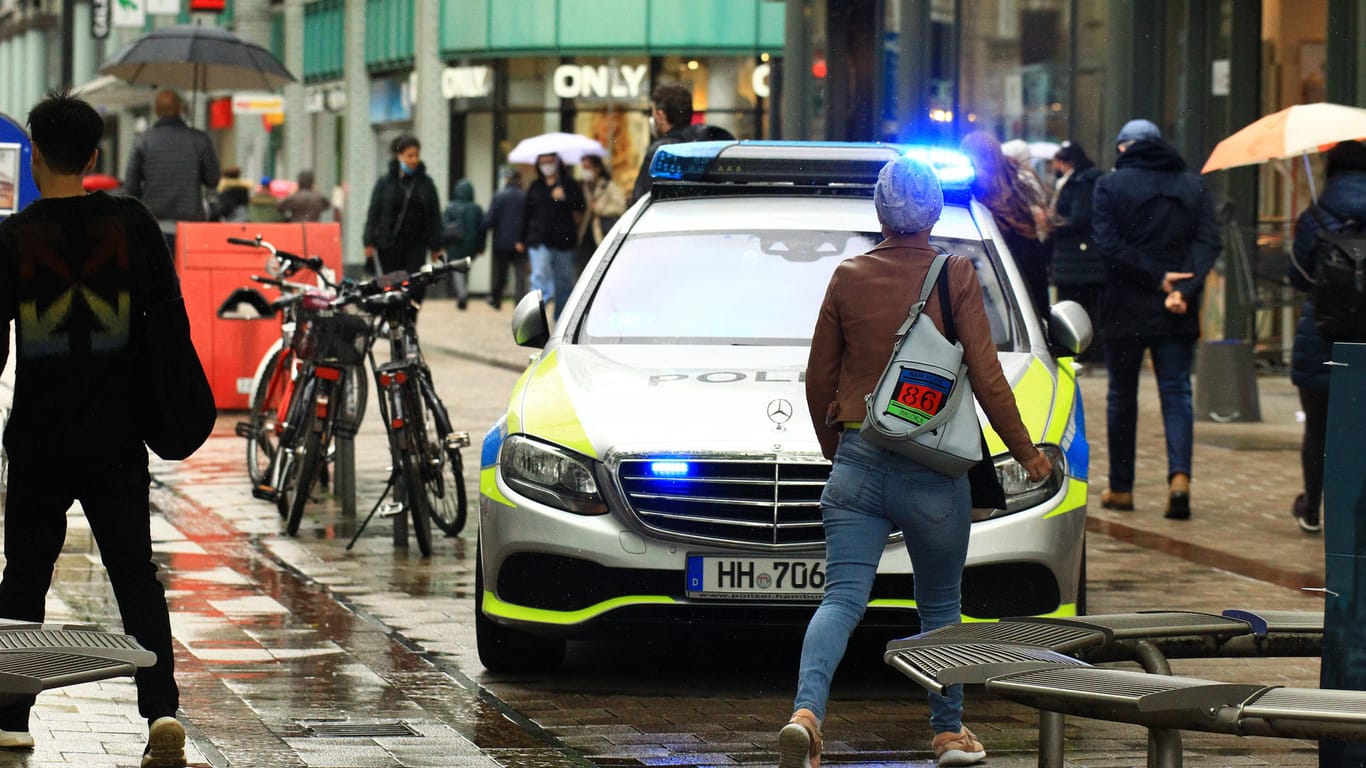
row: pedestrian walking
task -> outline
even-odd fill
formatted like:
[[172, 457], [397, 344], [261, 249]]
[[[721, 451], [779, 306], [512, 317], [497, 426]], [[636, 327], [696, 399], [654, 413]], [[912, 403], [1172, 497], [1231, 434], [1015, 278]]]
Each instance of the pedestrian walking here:
[[528, 258], [520, 242], [525, 210], [525, 193], [521, 186], [521, 175], [514, 166], [504, 166], [499, 173], [504, 186], [495, 193], [481, 222], [481, 231], [491, 232], [492, 271], [489, 303], [495, 310], [500, 309], [506, 288], [508, 271], [512, 270], [514, 277], [514, 296], [517, 301], [528, 292], [529, 269]]
[[630, 201], [632, 205], [650, 191], [652, 181], [649, 171], [654, 155], [660, 146], [688, 141], [686, 131], [691, 123], [693, 115], [692, 94], [685, 86], [674, 84], [656, 86], [652, 93], [652, 116], [651, 125], [653, 141], [647, 148], [635, 180]]
[[[377, 259], [379, 269], [386, 273], [396, 271], [417, 272], [430, 258], [434, 260], [443, 257], [441, 208], [436, 188], [420, 158], [420, 142], [415, 136], [404, 134], [395, 139], [391, 147], [394, 157], [389, 164], [388, 172], [377, 181], [372, 191], [363, 236], [364, 251], [369, 269], [373, 270]], [[417, 288], [410, 293], [414, 301], [421, 303], [426, 290]]]
[[[1052, 224], [1053, 247], [1052, 278], [1059, 300], [1072, 300], [1080, 304], [1092, 319], [1094, 328], [1099, 332], [1098, 318], [1105, 277], [1104, 264], [1092, 236], [1092, 207], [1095, 182], [1102, 174], [1079, 144], [1069, 141], [1062, 144], [1052, 159], [1058, 178], [1049, 211]], [[1077, 359], [1082, 362], [1089, 363], [1103, 360], [1103, 343], [1098, 333], [1092, 343]]]
[[533, 181], [525, 196], [523, 229], [519, 244], [529, 254], [531, 267], [530, 288], [552, 298], [555, 304], [554, 317], [558, 320], [574, 284], [574, 268], [578, 230], [577, 217], [583, 215], [586, 205], [582, 189], [567, 171], [562, 159], [555, 153], [539, 155], [536, 162], [537, 179]]
[[1100, 321], [1108, 374], [1107, 425], [1109, 452], [1109, 488], [1102, 492], [1101, 505], [1108, 509], [1133, 510], [1139, 375], [1145, 352], [1150, 353], [1159, 393], [1165, 433], [1169, 490], [1165, 516], [1170, 519], [1186, 519], [1191, 515], [1190, 486], [1192, 472], [1193, 416], [1190, 375], [1195, 342], [1200, 334], [1199, 311], [1205, 278], [1220, 253], [1220, 236], [1211, 196], [1201, 177], [1189, 171], [1178, 152], [1162, 140], [1159, 128], [1150, 121], [1138, 119], [1127, 122], [1115, 138], [1119, 155], [1113, 172], [1096, 180], [1093, 210], [1093, 237], [1106, 265], [1106, 279]]
[[278, 202], [278, 210], [284, 222], [318, 222], [322, 220], [323, 213], [331, 207], [331, 202], [326, 196], [315, 190], [315, 176], [312, 170], [304, 169], [297, 176], [298, 189]]
[[580, 176], [583, 186], [587, 209], [586, 216], [582, 217], [579, 229], [579, 248], [575, 274], [581, 273], [604, 236], [626, 210], [625, 194], [612, 178], [609, 169], [599, 156], [585, 155], [580, 162]]
[[241, 170], [234, 165], [223, 169], [216, 193], [209, 205], [209, 220], [221, 222], [243, 222], [248, 220], [248, 205], [251, 192], [250, 185], [241, 178]]
[[[475, 201], [473, 184], [467, 179], [460, 179], [454, 187], [450, 201], [443, 213], [443, 243], [449, 258], [474, 258], [483, 252], [487, 232], [480, 226], [485, 212]], [[456, 272], [452, 274], [457, 306], [461, 311], [466, 310], [469, 296], [466, 272]]]
[[1051, 255], [1047, 217], [1047, 202], [1024, 174], [1033, 172], [1016, 165], [1005, 156], [997, 139], [984, 131], [975, 131], [966, 135], [959, 146], [973, 164], [974, 176], [971, 188], [974, 197], [988, 208], [1024, 280], [1038, 317], [1046, 317], [1049, 306], [1048, 290]]
[[219, 161], [210, 139], [205, 133], [187, 125], [182, 117], [183, 104], [177, 93], [171, 90], [160, 90], [154, 100], [155, 125], [135, 138], [124, 178], [126, 193], [140, 200], [157, 219], [172, 254], [176, 254], [175, 235], [177, 221], [201, 222], [209, 220], [205, 194], [220, 182]]
[[[90, 105], [64, 91], [52, 93], [29, 112], [33, 177], [42, 197], [0, 224], [0, 307], [7, 337], [11, 321], [17, 337], [14, 396], [3, 439], [9, 462], [4, 521], [4, 569], [0, 584], [0, 617], [39, 623], [45, 619], [45, 598], [65, 539], [68, 507], [79, 500], [112, 585], [125, 631], [156, 656], [156, 664], [135, 672], [139, 712], [148, 721], [149, 735], [142, 768], [184, 767], [185, 730], [175, 717], [179, 706], [168, 608], [152, 554], [147, 450], [141, 439], [134, 353], [143, 335], [142, 312], [150, 303], [180, 296], [178, 281], [157, 219], [136, 199], [84, 192], [81, 176], [94, 165], [105, 122]], [[29, 715], [34, 696], [6, 696], [0, 711], [0, 748], [32, 748]], [[0, 342], [0, 367], [9, 353], [7, 342]], [[62, 301], [74, 294], [86, 297], [80, 301]]]
[[[1313, 300], [1307, 297], [1296, 327], [1292, 351], [1291, 379], [1297, 389], [1305, 419], [1301, 450], [1303, 486], [1292, 505], [1292, 512], [1300, 528], [1309, 533], [1320, 532], [1330, 375], [1330, 368], [1326, 365], [1332, 358], [1332, 343], [1321, 334], [1316, 326], [1317, 312]], [[1331, 148], [1325, 155], [1325, 186], [1317, 202], [1302, 212], [1296, 222], [1293, 246], [1294, 259], [1287, 269], [1288, 280], [1299, 290], [1310, 291], [1317, 267], [1314, 249], [1317, 234], [1324, 226], [1339, 232], [1347, 221], [1366, 222], [1366, 146], [1358, 141], [1343, 141]]]
[[[832, 676], [844, 653], [851, 633], [862, 619], [880, 559], [892, 530], [901, 530], [915, 574], [914, 595], [923, 632], [961, 620], [961, 582], [971, 526], [971, 496], [968, 476], [943, 475], [910, 459], [864, 442], [857, 425], [867, 416], [863, 395], [871, 390], [887, 364], [890, 340], [905, 320], [938, 253], [929, 244], [930, 230], [943, 209], [942, 191], [933, 170], [918, 160], [904, 156], [888, 163], [879, 173], [874, 200], [884, 240], [868, 253], [844, 261], [834, 271], [818, 314], [807, 365], [806, 396], [817, 439], [833, 467], [820, 502], [826, 542], [826, 588], [822, 602], [810, 621], [803, 642], [793, 717], [779, 733], [780, 768], [817, 765]], [[970, 260], [953, 255], [947, 265], [952, 321], [961, 341], [973, 392], [998, 434], [1035, 482], [1051, 472], [1050, 461], [1033, 445], [999, 363], [975, 270]], [[985, 759], [985, 748], [962, 723], [963, 686], [954, 685], [945, 696], [929, 694], [932, 746], [940, 765], [971, 765]], [[937, 293], [932, 293], [924, 314], [942, 330], [947, 325]]]

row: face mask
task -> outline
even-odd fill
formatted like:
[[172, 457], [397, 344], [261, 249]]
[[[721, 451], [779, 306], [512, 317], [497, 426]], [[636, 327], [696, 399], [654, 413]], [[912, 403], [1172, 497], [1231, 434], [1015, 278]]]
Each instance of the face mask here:
[[584, 182], [591, 183], [596, 180], [596, 172], [588, 169], [581, 170], [581, 177]]
[[543, 176], [547, 177], [556, 176], [558, 169], [558, 165], [554, 163], [543, 163], [538, 166], [540, 171]]
[[405, 163], [400, 162], [400, 166], [404, 175], [412, 175], [417, 171], [416, 166], [410, 166]]

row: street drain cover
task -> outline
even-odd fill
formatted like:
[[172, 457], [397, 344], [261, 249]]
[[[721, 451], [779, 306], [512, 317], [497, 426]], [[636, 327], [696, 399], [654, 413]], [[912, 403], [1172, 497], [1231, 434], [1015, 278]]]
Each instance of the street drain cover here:
[[403, 721], [377, 722], [339, 721], [324, 721], [304, 722], [300, 723], [308, 736], [323, 738], [409, 737], [416, 737], [421, 735]]

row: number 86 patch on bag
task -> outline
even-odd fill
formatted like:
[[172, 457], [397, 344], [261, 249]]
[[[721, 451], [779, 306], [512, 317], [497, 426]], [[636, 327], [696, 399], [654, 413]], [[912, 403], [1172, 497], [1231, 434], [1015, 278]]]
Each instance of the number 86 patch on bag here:
[[946, 401], [953, 385], [953, 380], [928, 371], [909, 368], [902, 366], [900, 372], [894, 397], [887, 403], [886, 414], [916, 425], [922, 425], [938, 414]]

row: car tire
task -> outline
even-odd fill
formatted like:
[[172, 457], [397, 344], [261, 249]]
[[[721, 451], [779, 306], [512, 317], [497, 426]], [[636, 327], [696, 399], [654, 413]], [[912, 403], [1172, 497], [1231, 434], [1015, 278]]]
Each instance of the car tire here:
[[1082, 554], [1079, 566], [1076, 599], [1076, 612], [1077, 616], [1083, 616], [1087, 615], [1087, 571], [1086, 536], [1083, 534], [1082, 545]]
[[566, 638], [542, 637], [499, 625], [483, 613], [484, 582], [482, 566], [482, 546], [476, 545], [475, 621], [477, 648], [480, 661], [489, 672], [504, 674], [539, 673], [555, 671], [562, 666], [567, 648]]

